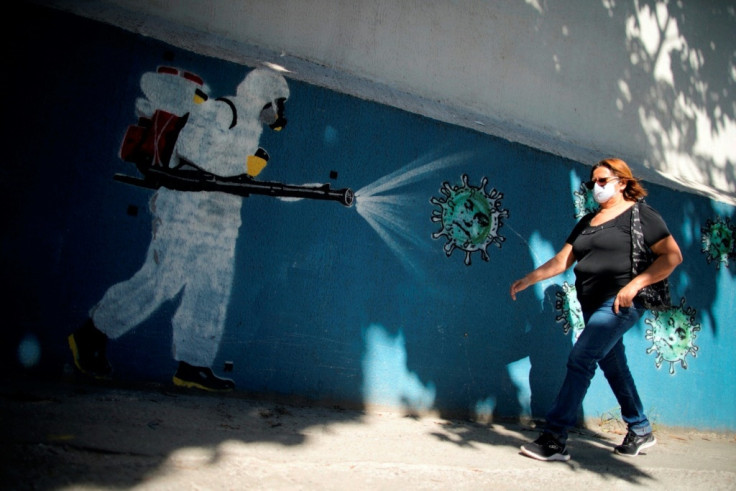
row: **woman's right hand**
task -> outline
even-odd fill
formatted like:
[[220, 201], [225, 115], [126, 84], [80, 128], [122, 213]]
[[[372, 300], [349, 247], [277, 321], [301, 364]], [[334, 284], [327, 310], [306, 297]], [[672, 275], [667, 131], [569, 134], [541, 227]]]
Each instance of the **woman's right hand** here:
[[517, 280], [511, 285], [510, 289], [510, 293], [512, 300], [516, 301], [516, 294], [521, 291], [527, 288], [530, 284], [526, 276], [525, 277]]
[[515, 281], [510, 288], [510, 294], [513, 300], [516, 300], [516, 294], [521, 291], [538, 282], [560, 274], [570, 267], [574, 261], [573, 249], [571, 244], [566, 243], [558, 253], [544, 264], [522, 278]]

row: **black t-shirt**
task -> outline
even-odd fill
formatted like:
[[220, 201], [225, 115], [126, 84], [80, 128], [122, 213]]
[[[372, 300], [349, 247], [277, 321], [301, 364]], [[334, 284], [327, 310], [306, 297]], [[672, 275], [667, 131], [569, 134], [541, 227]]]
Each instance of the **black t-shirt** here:
[[[631, 247], [631, 208], [614, 218], [598, 226], [591, 226], [590, 222], [596, 213], [591, 213], [583, 217], [574, 228], [566, 241], [573, 246], [573, 254], [577, 262], [575, 269], [577, 295], [583, 310], [594, 309], [604, 301], [616, 295], [621, 288], [632, 280]], [[649, 246], [670, 235], [667, 225], [657, 211], [644, 203], [640, 203], [640, 218], [645, 244]]]

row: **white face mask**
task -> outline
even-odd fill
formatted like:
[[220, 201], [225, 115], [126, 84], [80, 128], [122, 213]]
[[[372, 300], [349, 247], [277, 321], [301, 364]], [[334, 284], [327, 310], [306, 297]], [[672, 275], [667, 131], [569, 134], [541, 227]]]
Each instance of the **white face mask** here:
[[605, 186], [600, 186], [597, 182], [594, 186], [593, 192], [593, 196], [596, 202], [600, 204], [604, 203], [611, 199], [617, 191], [616, 188], [616, 179], [611, 181], [607, 182]]

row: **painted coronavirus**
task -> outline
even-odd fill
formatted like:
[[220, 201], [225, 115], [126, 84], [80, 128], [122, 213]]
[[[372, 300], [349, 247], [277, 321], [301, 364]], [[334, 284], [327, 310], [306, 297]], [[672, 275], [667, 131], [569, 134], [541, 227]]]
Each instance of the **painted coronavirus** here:
[[675, 374], [675, 363], [679, 362], [683, 370], [688, 368], [686, 357], [689, 353], [695, 358], [699, 349], [695, 344], [696, 337], [701, 328], [699, 323], [696, 323], [695, 318], [696, 311], [691, 307], [685, 308], [685, 299], [683, 298], [679, 306], [665, 311], [652, 312], [654, 318], [646, 318], [644, 322], [650, 326], [646, 331], [646, 339], [652, 341], [652, 346], [646, 349], [647, 354], [656, 352], [655, 366], [659, 369], [664, 362], [670, 363], [669, 374]]
[[447, 240], [443, 250], [449, 258], [455, 248], [465, 251], [465, 264], [470, 265], [472, 252], [480, 252], [481, 258], [485, 261], [489, 261], [487, 247], [491, 244], [495, 244], [499, 248], [506, 239], [499, 235], [499, 229], [503, 224], [502, 219], [509, 216], [508, 210], [501, 209], [501, 200], [504, 195], [493, 188], [489, 193], [485, 189], [488, 180], [483, 176], [479, 187], [469, 186], [467, 174], [462, 174], [462, 186], [453, 186], [445, 181], [439, 191], [447, 198], [431, 198], [431, 203], [440, 207], [438, 210], [433, 210], [431, 220], [441, 224], [442, 228], [431, 235], [434, 240], [444, 236]]
[[585, 326], [583, 319], [582, 310], [578, 300], [575, 286], [565, 281], [562, 286], [562, 290], [555, 293], [556, 297], [555, 307], [558, 313], [556, 317], [556, 321], [563, 324], [563, 330], [566, 335], [572, 330], [573, 332], [573, 339], [576, 341]]
[[714, 221], [709, 219], [706, 223], [706, 226], [701, 228], [701, 234], [702, 251], [705, 255], [708, 263], [714, 263], [719, 270], [721, 265], [729, 266], [729, 259], [736, 259], [736, 227], [732, 226], [728, 217], [724, 218], [719, 217]]
[[592, 191], [588, 190], [584, 183], [581, 183], [579, 189], [573, 193], [574, 197], [575, 214], [575, 218], [580, 218], [598, 209], [599, 205], [595, 201], [593, 197]]

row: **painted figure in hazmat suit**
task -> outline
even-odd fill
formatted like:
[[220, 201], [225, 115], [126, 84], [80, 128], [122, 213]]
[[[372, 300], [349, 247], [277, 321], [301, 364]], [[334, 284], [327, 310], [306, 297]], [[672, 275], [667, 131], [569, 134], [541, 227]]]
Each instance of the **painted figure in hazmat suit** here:
[[[165, 302], [180, 295], [180, 302], [172, 319], [173, 335], [173, 357], [180, 363], [172, 381], [177, 385], [215, 391], [232, 390], [233, 381], [215, 376], [211, 369], [223, 334], [233, 279], [235, 248], [241, 222], [241, 197], [222, 192], [204, 191], [178, 191], [161, 187], [152, 198], [149, 206], [153, 216], [152, 239], [142, 268], [128, 280], [112, 286], [92, 309], [87, 322], [68, 337], [76, 368], [85, 373], [101, 379], [112, 372], [105, 351], [107, 340], [118, 338], [145, 320]], [[264, 124], [279, 130], [284, 124], [283, 107], [290, 91], [283, 77], [269, 70], [256, 69], [248, 73], [233, 96], [212, 99], [207, 96], [207, 88], [196, 75], [165, 66], [157, 72], [144, 74], [141, 81], [144, 97], [135, 102], [139, 116], [153, 118], [157, 125], [165, 117], [179, 122], [179, 132], [170, 157], [170, 167], [190, 166], [218, 176], [257, 175], [267, 163], [257, 147]]]

